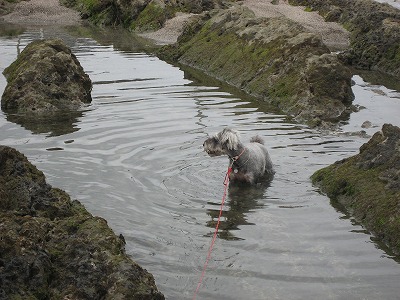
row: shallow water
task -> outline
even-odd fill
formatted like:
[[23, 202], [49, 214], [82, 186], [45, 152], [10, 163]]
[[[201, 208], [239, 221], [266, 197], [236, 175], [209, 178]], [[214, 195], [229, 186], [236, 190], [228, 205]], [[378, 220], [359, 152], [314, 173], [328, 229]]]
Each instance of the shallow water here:
[[[1, 71], [15, 59], [18, 53], [33, 39], [52, 36], [62, 37], [72, 49], [93, 81], [93, 103], [78, 113], [40, 127], [23, 123], [15, 116], [0, 113], [0, 142], [21, 151], [45, 174], [49, 183], [66, 190], [73, 198], [81, 201], [91, 213], [105, 218], [117, 234], [123, 233], [127, 243], [126, 250], [137, 262], [153, 274], [159, 288], [168, 299], [191, 299], [197, 285], [211, 239], [223, 192], [223, 179], [228, 165], [225, 157], [211, 158], [202, 151], [202, 143], [210, 135], [229, 125], [239, 130], [245, 140], [256, 134], [264, 136], [277, 173], [272, 182], [256, 188], [230, 189], [219, 234], [198, 299], [399, 299], [400, 266], [393, 257], [383, 251], [363, 228], [342, 212], [331, 206], [329, 199], [312, 186], [309, 177], [314, 171], [358, 152], [358, 148], [369, 139], [353, 133], [363, 130], [370, 135], [379, 130], [385, 121], [399, 126], [400, 101], [398, 92], [381, 86], [366, 83], [357, 75], [355, 79], [356, 104], [367, 107], [352, 115], [338, 132], [321, 133], [291, 122], [289, 118], [214, 81], [189, 71], [183, 71], [143, 52], [137, 41], [116, 32], [96, 37], [102, 44], [88, 37], [74, 35], [60, 29], [32, 28], [17, 37], [0, 37]], [[366, 119], [372, 123], [369, 129], [360, 128]], [[5, 79], [0, 77], [0, 92], [5, 88]]]
[[400, 1], [398, 0], [374, 0], [377, 2], [382, 3], [386, 3], [398, 9], [400, 9]]

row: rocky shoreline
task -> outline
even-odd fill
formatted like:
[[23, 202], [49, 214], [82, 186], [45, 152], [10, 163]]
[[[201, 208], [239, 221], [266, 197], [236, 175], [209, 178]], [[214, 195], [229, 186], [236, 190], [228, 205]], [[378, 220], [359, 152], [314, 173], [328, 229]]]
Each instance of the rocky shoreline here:
[[[47, 184], [43, 173], [38, 170], [20, 153], [14, 149], [4, 146], [0, 147], [0, 299], [165, 299], [157, 289], [153, 276], [134, 262], [125, 253], [123, 236], [117, 237], [102, 218], [94, 217], [77, 201], [71, 201], [68, 194]], [[48, 122], [56, 125], [58, 120], [65, 121], [71, 114], [79, 112], [84, 104], [91, 102], [92, 82], [73, 53], [61, 40], [39, 40], [29, 43], [18, 56], [17, 60], [3, 71], [8, 82], [1, 100], [1, 109], [13, 116], [8, 120], [23, 124], [27, 123], [39, 127]]]
[[[149, 36], [156, 39], [167, 32], [172, 33], [163, 43], [170, 43], [157, 52], [163, 59], [191, 66], [259, 98], [272, 103], [300, 121], [321, 128], [334, 126], [343, 118], [347, 118], [353, 109], [352, 102], [351, 79], [352, 73], [348, 66], [369, 70], [376, 70], [399, 77], [400, 25], [399, 11], [391, 6], [372, 1], [316, 0], [284, 0], [262, 1], [253, 0], [237, 1], [214, 1], [208, 0], [196, 1], [196, 7], [188, 7], [189, 2], [153, 0], [138, 1], [131, 0], [129, 12], [120, 2], [117, 11], [112, 12], [107, 1], [102, 2], [104, 15], [99, 6], [90, 11], [84, 6], [84, 15], [95, 23], [103, 25], [118, 24], [136, 32], [164, 30], [161, 35]], [[363, 224], [398, 252], [396, 230], [399, 231], [399, 224], [394, 222], [391, 230], [383, 232], [362, 217], [368, 215], [369, 205], [354, 205], [360, 208], [357, 212], [350, 209]], [[162, 27], [178, 11], [197, 14], [183, 19], [172, 27], [181, 26], [179, 31]], [[68, 3], [82, 12], [83, 0], [72, 0]], [[370, 180], [379, 183], [382, 179], [378, 173], [372, 171]], [[383, 216], [393, 219], [391, 208], [381, 210]], [[313, 176], [315, 184], [323, 181], [321, 173]], [[354, 178], [361, 178], [364, 171], [356, 168]], [[372, 192], [366, 198], [372, 197], [378, 203], [383, 200]], [[339, 172], [331, 175], [341, 182], [343, 175]], [[334, 198], [335, 193], [324, 188], [328, 195]], [[371, 141], [372, 149], [380, 149]], [[377, 218], [378, 214], [371, 214], [371, 219]], [[359, 198], [354, 198], [351, 203], [356, 203]], [[393, 203], [400, 203], [397, 197]], [[336, 49], [342, 52], [331, 53]]]
[[246, 92], [251, 95], [273, 104], [294, 117], [299, 121], [307, 123], [312, 126], [323, 126], [330, 123], [335, 123], [349, 111], [354, 96], [351, 89], [351, 71], [339, 61], [336, 54], [332, 53], [317, 34], [306, 31], [303, 26], [287, 18], [282, 17], [272, 18], [256, 18], [253, 12], [245, 7], [235, 5], [230, 8], [219, 11], [210, 16], [199, 17], [187, 27], [176, 44], [163, 47], [158, 53], [164, 60], [175, 61], [199, 69]]
[[[326, 127], [335, 126], [352, 111], [351, 71], [349, 67], [377, 70], [400, 77], [400, 17], [399, 10], [372, 1], [318, 0], [290, 0], [289, 4], [304, 5], [300, 7], [289, 6], [287, 0], [270, 1], [269, 10], [257, 11], [264, 3], [257, 1], [221, 1], [217, 0], [181, 1], [146, 0], [110, 1], [62, 0], [63, 4], [78, 10], [81, 17], [99, 26], [122, 26], [139, 34], [151, 30], [147, 36], [167, 45], [157, 50], [160, 57], [173, 62], [191, 66], [261, 99], [272, 103], [297, 119], [312, 126]], [[44, 175], [33, 166], [17, 150], [0, 146], [0, 225], [9, 229], [0, 231], [3, 242], [0, 251], [1, 284], [0, 296], [7, 296], [56, 299], [72, 298], [87, 299], [117, 299], [129, 296], [133, 299], [165, 299], [155, 286], [153, 277], [125, 256], [123, 238], [115, 236], [104, 220], [90, 215], [79, 202], [70, 200], [67, 194], [46, 184]], [[360, 149], [360, 154], [335, 164], [315, 173], [311, 179], [330, 197], [342, 205], [363, 224], [396, 252], [400, 254], [399, 221], [399, 128], [386, 124], [369, 142]], [[0, 0], [3, 14], [15, 9], [14, 14], [9, 14], [2, 19], [27, 24], [43, 17], [41, 12], [43, 1], [33, 0], [16, 4], [6, 0]], [[313, 31], [310, 23], [289, 16], [306, 10], [315, 19], [318, 11], [324, 20], [337, 22], [325, 32]], [[75, 10], [63, 8], [74, 24], [79, 24]], [[30, 4], [36, 4], [36, 13], [24, 14], [24, 9]], [[62, 11], [57, 0], [51, 0], [56, 11]], [[77, 285], [77, 275], [81, 276], [84, 283]], [[347, 30], [336, 29], [341, 23]], [[335, 34], [340, 36], [335, 44]], [[48, 25], [53, 21], [46, 18]], [[343, 52], [332, 53], [333, 49]]]
[[125, 242], [123, 236], [116, 236], [104, 219], [92, 216], [79, 201], [72, 201], [67, 193], [48, 184], [43, 173], [30, 163], [24, 155], [11, 147], [0, 146], [0, 241], [0, 299], [7, 299], [161, 299], [165, 298], [157, 289], [153, 276], [133, 261], [125, 252]]
[[346, 64], [350, 65], [363, 69], [380, 71], [400, 78], [400, 10], [393, 7], [388, 4], [384, 4], [378, 3], [372, 0], [354, 0], [350, 1], [344, 0], [329, 0], [325, 1], [311, 0], [290, 0], [290, 4], [303, 5], [312, 10], [318, 11], [326, 20], [341, 23], [350, 33], [350, 47], [341, 55]]
[[[196, 68], [216, 78], [226, 82], [258, 98], [273, 104], [300, 121], [313, 127], [332, 128], [356, 109], [352, 105], [351, 78], [352, 74], [348, 67], [378, 70], [398, 77], [398, 47], [399, 41], [398, 10], [394, 7], [369, 0], [365, 2], [357, 0], [347, 1], [336, 0], [326, 1], [289, 0], [267, 1], [250, 0], [240, 1], [204, 0], [194, 1], [132, 0], [127, 2], [99, 1], [88, 2], [83, 0], [62, 0], [63, 4], [79, 11], [82, 17], [99, 26], [121, 26], [144, 36], [155, 40], [160, 44], [174, 44], [157, 52], [161, 58]], [[223, 35], [216, 37], [206, 36], [207, 29], [219, 26], [224, 29], [218, 32]], [[227, 53], [209, 53], [208, 49], [217, 49], [231, 52]], [[253, 62], [254, 67], [251, 71], [245, 60]], [[239, 59], [226, 60], [231, 54]], [[228, 20], [231, 13], [235, 20]], [[229, 43], [231, 47], [224, 47], [224, 43]]]
[[360, 148], [359, 154], [335, 163], [312, 174], [313, 183], [317, 185], [337, 204], [342, 207], [389, 247], [395, 254], [400, 255], [400, 132], [400, 128], [386, 123], [380, 132], [375, 133], [371, 139]]

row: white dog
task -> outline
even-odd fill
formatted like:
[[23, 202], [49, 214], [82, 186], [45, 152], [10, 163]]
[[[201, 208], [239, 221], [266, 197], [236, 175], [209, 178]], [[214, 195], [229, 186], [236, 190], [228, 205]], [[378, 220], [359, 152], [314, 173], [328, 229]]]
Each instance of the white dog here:
[[205, 141], [203, 145], [205, 151], [211, 156], [227, 155], [229, 157], [233, 172], [230, 173], [230, 182], [240, 182], [254, 184], [260, 181], [261, 178], [266, 175], [272, 177], [274, 172], [271, 160], [262, 138], [258, 136], [251, 138], [250, 143], [245, 145], [241, 143], [239, 133], [235, 130], [231, 129], [227, 127], [223, 130]]

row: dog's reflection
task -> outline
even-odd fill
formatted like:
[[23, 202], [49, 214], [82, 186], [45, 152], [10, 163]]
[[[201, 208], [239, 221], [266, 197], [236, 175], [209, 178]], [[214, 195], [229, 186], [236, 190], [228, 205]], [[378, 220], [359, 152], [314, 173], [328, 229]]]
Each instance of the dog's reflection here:
[[[219, 227], [218, 236], [220, 238], [228, 240], [240, 240], [245, 238], [240, 238], [235, 235], [234, 231], [240, 230], [239, 226], [250, 225], [256, 225], [248, 221], [248, 214], [257, 209], [264, 208], [264, 201], [266, 192], [272, 181], [272, 176], [264, 176], [267, 177], [256, 185], [244, 184], [230, 184], [229, 187], [228, 194], [222, 214]], [[215, 229], [220, 211], [220, 205], [212, 203], [215, 207], [215, 209], [208, 209], [207, 213], [211, 218], [211, 220], [207, 222], [206, 226]], [[211, 236], [215, 233], [213, 231], [207, 234], [207, 236]]]

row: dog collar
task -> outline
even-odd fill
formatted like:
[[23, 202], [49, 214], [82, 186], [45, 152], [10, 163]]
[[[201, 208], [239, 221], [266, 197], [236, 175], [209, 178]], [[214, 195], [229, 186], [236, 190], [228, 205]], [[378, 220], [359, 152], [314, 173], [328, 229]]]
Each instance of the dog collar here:
[[234, 157], [231, 157], [232, 162], [236, 162], [241, 156], [245, 151], [247, 149], [244, 147], [241, 153], [238, 155]]

